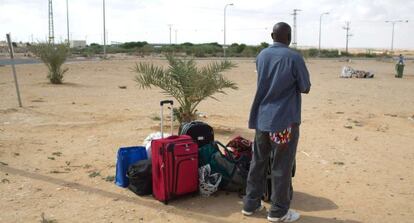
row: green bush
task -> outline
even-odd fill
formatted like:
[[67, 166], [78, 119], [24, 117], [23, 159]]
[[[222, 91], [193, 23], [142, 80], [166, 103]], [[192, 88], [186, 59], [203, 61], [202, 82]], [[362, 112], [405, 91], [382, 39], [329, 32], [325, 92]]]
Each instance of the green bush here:
[[260, 51], [259, 52], [259, 48], [251, 46], [248, 46], [244, 48], [240, 55], [244, 57], [253, 57], [257, 56], [257, 55]]
[[68, 68], [62, 69], [62, 66], [68, 57], [70, 53], [70, 48], [65, 44], [40, 43], [39, 44], [30, 46], [30, 51], [35, 55], [40, 58], [40, 59], [48, 68], [49, 72], [47, 77], [52, 84], [62, 84], [64, 72], [65, 74], [68, 70]]
[[152, 54], [150, 53], [154, 51], [154, 47], [148, 44], [146, 45], [145, 45], [142, 47], [138, 49], [137, 50], [138, 53], [142, 55], [142, 56]]
[[140, 48], [148, 44], [146, 41], [141, 42], [137, 41], [139, 42], [126, 42], [120, 45], [120, 47], [125, 49]]
[[267, 42], [263, 42], [260, 44], [260, 48], [263, 49], [269, 47], [269, 44]]
[[90, 45], [84, 48], [72, 48], [71, 50], [72, 54], [76, 54], [80, 55], [84, 57], [91, 57], [96, 55], [97, 54], [101, 53], [103, 50], [103, 46], [96, 43], [91, 43]]

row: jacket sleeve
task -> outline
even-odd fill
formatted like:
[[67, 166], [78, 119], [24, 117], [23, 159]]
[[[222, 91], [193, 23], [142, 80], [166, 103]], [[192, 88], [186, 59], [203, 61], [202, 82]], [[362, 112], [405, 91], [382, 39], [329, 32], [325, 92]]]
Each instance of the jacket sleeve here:
[[302, 57], [300, 56], [299, 56], [295, 59], [294, 64], [294, 70], [293, 68], [295, 79], [296, 77], [296, 82], [298, 89], [301, 93], [309, 93], [311, 86], [310, 80], [310, 76], [308, 70]]

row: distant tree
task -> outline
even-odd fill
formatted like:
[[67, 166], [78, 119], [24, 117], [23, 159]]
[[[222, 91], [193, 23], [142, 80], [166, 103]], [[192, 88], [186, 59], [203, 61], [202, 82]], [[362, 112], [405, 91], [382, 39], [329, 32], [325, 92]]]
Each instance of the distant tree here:
[[30, 46], [29, 49], [33, 54], [40, 58], [41, 61], [47, 66], [49, 71], [47, 77], [52, 84], [62, 84], [64, 72], [65, 74], [68, 70], [68, 68], [62, 69], [62, 65], [66, 60], [70, 53], [70, 50], [67, 44], [40, 43], [35, 45]]
[[145, 45], [142, 47], [138, 49], [139, 50], [137, 51], [143, 55], [141, 56], [148, 55], [155, 49], [152, 48], [154, 47], [148, 44], [146, 45]]
[[126, 42], [120, 45], [120, 47], [125, 49], [140, 48], [148, 44], [146, 41], [142, 41], [144, 42]]
[[258, 52], [258, 48], [254, 46], [245, 46], [243, 49], [242, 53], [241, 51], [241, 56], [246, 57], [252, 57], [256, 56], [256, 55]]
[[216, 47], [220, 47], [220, 48], [223, 46], [216, 42], [210, 42], [212, 43], [208, 43], [205, 45], [215, 46]]
[[183, 46], [193, 46], [194, 44], [189, 42], [185, 42], [185, 43], [180, 44]]
[[266, 42], [262, 42], [260, 45], [261, 48], [263, 49], [269, 47], [269, 44]]

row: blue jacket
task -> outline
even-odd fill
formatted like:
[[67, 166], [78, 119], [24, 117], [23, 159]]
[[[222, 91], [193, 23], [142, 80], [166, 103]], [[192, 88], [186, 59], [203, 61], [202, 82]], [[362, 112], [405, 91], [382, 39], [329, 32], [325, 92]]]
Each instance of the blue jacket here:
[[287, 45], [277, 42], [272, 45], [261, 51], [257, 57], [256, 62], [256, 67], [258, 76], [257, 83], [257, 91], [251, 109], [249, 121], [249, 128], [269, 132], [277, 132], [287, 128], [294, 123], [301, 124], [301, 93], [308, 93], [310, 89], [311, 85], [308, 71], [303, 58], [299, 53], [291, 49]]

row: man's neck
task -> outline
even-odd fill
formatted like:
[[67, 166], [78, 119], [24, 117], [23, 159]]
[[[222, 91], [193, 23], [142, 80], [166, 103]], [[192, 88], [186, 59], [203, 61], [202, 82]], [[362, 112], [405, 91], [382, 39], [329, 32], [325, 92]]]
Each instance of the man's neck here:
[[285, 46], [286, 47], [290, 47], [288, 45], [282, 42], [274, 41], [274, 45]]

